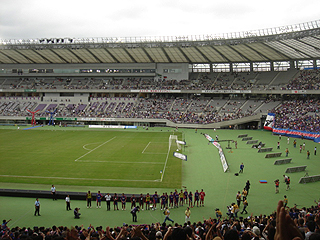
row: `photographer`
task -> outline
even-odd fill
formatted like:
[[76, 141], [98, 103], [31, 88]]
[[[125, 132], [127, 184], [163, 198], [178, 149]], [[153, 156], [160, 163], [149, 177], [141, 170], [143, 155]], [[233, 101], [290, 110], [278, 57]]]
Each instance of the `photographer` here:
[[79, 213], [80, 208], [75, 208], [74, 211], [74, 218], [79, 219], [81, 214], [82, 213]]
[[140, 208], [141, 207], [137, 206], [133, 208], [130, 213], [132, 214], [133, 222], [137, 222], [137, 212], [141, 211], [140, 210]]

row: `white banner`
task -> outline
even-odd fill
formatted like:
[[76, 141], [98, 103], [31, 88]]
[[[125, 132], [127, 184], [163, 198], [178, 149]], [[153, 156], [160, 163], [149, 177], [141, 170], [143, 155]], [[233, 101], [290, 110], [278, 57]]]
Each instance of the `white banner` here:
[[184, 141], [176, 140], [176, 144], [177, 143], [181, 145], [186, 145], [186, 142]]
[[89, 128], [110, 128], [121, 129], [125, 129], [125, 126], [111, 125], [89, 125]]
[[173, 156], [183, 160], [186, 161], [187, 161], [187, 156], [183, 154], [176, 152], [175, 153], [174, 151]]
[[204, 134], [207, 139], [208, 140], [216, 147], [217, 147], [219, 152], [220, 158], [223, 168], [224, 172], [226, 172], [227, 171], [229, 167], [224, 154], [223, 151], [222, 147], [221, 146], [218, 142], [214, 141], [212, 137], [211, 138], [208, 134]]

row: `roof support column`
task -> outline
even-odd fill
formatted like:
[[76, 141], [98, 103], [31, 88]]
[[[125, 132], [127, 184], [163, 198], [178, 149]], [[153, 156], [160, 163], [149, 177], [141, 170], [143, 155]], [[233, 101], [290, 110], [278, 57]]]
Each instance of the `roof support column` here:
[[313, 68], [316, 69], [317, 69], [317, 60], [314, 59], [313, 62]]
[[270, 70], [273, 71], [274, 71], [274, 62], [272, 61], [270, 61]]
[[295, 61], [291, 60], [290, 59], [289, 66], [290, 64], [290, 69], [295, 69]]

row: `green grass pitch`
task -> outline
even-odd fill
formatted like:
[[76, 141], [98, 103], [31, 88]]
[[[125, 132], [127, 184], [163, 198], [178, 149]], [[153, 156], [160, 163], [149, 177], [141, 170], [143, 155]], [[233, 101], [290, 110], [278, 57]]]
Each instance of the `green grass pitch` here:
[[[134, 193], [170, 192], [175, 189], [181, 190], [183, 185], [190, 191], [205, 189], [206, 195], [204, 208], [192, 208], [191, 221], [197, 221], [214, 216], [214, 208], [220, 208], [226, 217], [226, 206], [234, 202], [237, 191], [242, 191], [247, 180], [252, 183], [248, 198], [249, 205], [248, 210], [249, 214], [271, 214], [276, 208], [277, 202], [287, 194], [290, 208], [296, 203], [299, 207], [312, 205], [320, 197], [319, 192], [320, 182], [298, 184], [299, 179], [307, 173], [311, 175], [320, 175], [320, 160], [318, 155], [314, 155], [313, 149], [320, 145], [312, 141], [297, 139], [297, 148], [293, 147], [293, 137], [287, 145], [287, 137], [279, 138], [268, 131], [248, 130], [207, 130], [181, 129], [177, 132], [170, 128], [161, 128], [114, 130], [99, 130], [47, 127], [25, 130], [14, 128], [4, 128], [0, 130], [0, 154], [1, 158], [0, 179], [0, 188], [50, 190], [51, 184], [55, 184], [58, 191], [78, 191], [85, 192], [89, 190], [95, 193], [99, 190], [103, 193], [125, 192], [128, 196]], [[7, 219], [13, 218], [12, 225], [27, 226], [77, 225], [112, 226], [121, 226], [123, 222], [132, 223], [129, 211], [115, 211], [107, 212], [104, 204], [102, 209], [85, 209], [85, 200], [79, 201], [71, 200], [71, 207], [81, 207], [82, 215], [80, 221], [74, 220], [71, 212], [66, 212], [64, 200], [53, 201], [49, 199], [41, 199], [41, 218], [33, 217], [34, 199], [20, 198], [0, 197], [2, 218]], [[229, 142], [221, 142], [230, 170], [224, 174], [217, 149], [205, 139], [201, 133], [207, 133], [213, 137], [218, 134], [220, 140], [238, 140], [238, 149], [231, 143], [232, 151], [226, 148]], [[265, 143], [267, 147], [274, 147], [271, 153], [282, 152], [282, 157], [265, 159], [265, 153], [259, 153], [248, 144], [236, 137], [240, 134], [247, 134], [257, 140]], [[172, 157], [172, 151], [177, 150], [175, 145], [168, 154], [169, 137], [172, 133], [177, 134], [179, 140], [185, 140], [188, 144], [180, 151], [188, 156], [188, 162]], [[138, 223], [163, 222], [162, 211], [141, 211], [138, 216]], [[307, 166], [306, 172], [290, 173], [291, 189], [287, 191], [282, 177], [287, 167], [303, 166]], [[176, 222], [183, 223], [185, 206], [171, 211], [171, 216]], [[290, 150], [289, 157], [293, 159], [290, 164], [274, 166], [274, 161], [285, 157], [285, 148]], [[275, 194], [274, 179], [280, 179], [280, 194]], [[245, 166], [243, 175], [235, 176], [242, 161]], [[305, 150], [300, 153], [299, 144], [306, 143]], [[162, 182], [160, 172], [166, 166]], [[307, 159], [306, 150], [312, 151], [309, 159]], [[261, 184], [258, 180], [267, 180], [267, 184]], [[276, 149], [280, 140], [280, 150]]]
[[[97, 186], [126, 187], [166, 187], [177, 188], [181, 186], [181, 161], [173, 157], [173, 150], [177, 150], [175, 144], [169, 151], [169, 137], [172, 132], [107, 131], [41, 131], [40, 129], [14, 131], [10, 130], [0, 130], [0, 145], [1, 159], [0, 182], [7, 182], [45, 184], [51, 184], [54, 180], [55, 184], [70, 185]], [[164, 172], [162, 181], [160, 171]]]

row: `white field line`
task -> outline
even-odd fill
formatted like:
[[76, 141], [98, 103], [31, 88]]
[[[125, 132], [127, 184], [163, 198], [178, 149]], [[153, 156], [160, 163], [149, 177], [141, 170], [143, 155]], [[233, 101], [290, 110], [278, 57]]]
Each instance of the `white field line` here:
[[168, 150], [165, 163], [164, 166], [161, 177], [160, 182], [162, 182], [164, 175], [167, 163], [169, 155], [170, 149], [169, 147]]
[[160, 180], [161, 179], [149, 180], [143, 180], [125, 179], [104, 179], [86, 178], [74, 178], [56, 177], [52, 177], [34, 176], [30, 176], [12, 175], [0, 175], [0, 177], [6, 177], [23, 178], [29, 178], [46, 179], [55, 179], [72, 180], [87, 180], [104, 181], [114, 181], [131, 182], [159, 182]]
[[144, 152], [150, 144], [152, 142], [149, 142], [142, 152], [143, 154]]
[[97, 149], [107, 143], [111, 141], [116, 138], [116, 136], [114, 137], [111, 139], [110, 139], [107, 141], [101, 144], [95, 148], [86, 153], [75, 160], [76, 161], [77, 161], [82, 158], [89, 154], [93, 151]]
[[96, 142], [98, 143], [89, 143], [84, 145], [83, 148], [84, 149], [89, 151], [93, 149], [88, 149], [86, 146], [94, 144], [102, 143], [100, 142]]
[[97, 163], [101, 162], [108, 163], [123, 164], [158, 164], [162, 165], [164, 163], [150, 162], [128, 162], [116, 161], [112, 161], [96, 160], [78, 160], [78, 162], [99, 162]]
[[167, 143], [165, 142], [149, 142], [142, 152], [142, 154], [154, 154], [152, 155], [160, 154], [168, 154], [166, 153], [155, 153], [149, 152], [145, 153], [145, 151], [151, 143]]

